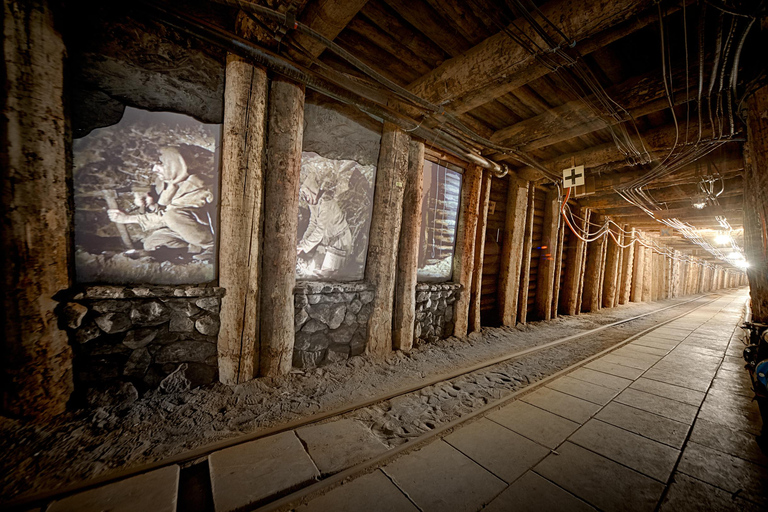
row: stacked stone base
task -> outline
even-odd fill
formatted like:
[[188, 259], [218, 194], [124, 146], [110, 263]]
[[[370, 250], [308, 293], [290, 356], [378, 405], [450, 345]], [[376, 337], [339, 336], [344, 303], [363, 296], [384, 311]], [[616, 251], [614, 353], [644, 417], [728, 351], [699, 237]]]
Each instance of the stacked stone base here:
[[458, 298], [462, 287], [457, 283], [418, 283], [416, 289], [416, 314], [414, 330], [414, 338], [423, 342], [433, 342], [439, 339], [450, 337], [454, 331], [454, 304]]

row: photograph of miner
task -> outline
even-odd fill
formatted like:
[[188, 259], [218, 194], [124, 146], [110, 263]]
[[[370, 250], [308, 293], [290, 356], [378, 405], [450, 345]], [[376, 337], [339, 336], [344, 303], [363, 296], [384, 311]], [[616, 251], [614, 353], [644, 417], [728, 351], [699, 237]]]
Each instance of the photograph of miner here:
[[352, 281], [363, 279], [368, 243], [375, 175], [375, 165], [363, 165], [351, 160], [337, 160], [325, 158], [315, 153], [304, 152], [302, 156], [301, 181], [299, 197], [297, 261], [296, 274], [297, 279], [311, 280]]
[[421, 226], [418, 259], [418, 270], [417, 275], [419, 280], [432, 282], [449, 281], [452, 276], [452, 265], [455, 243], [461, 185], [461, 174], [431, 161], [426, 161], [424, 167]]
[[74, 164], [76, 265], [78, 281], [107, 283], [194, 284], [215, 280], [218, 203], [218, 149], [220, 125], [206, 125], [184, 115], [127, 108], [122, 120], [116, 125], [95, 130], [73, 143]]

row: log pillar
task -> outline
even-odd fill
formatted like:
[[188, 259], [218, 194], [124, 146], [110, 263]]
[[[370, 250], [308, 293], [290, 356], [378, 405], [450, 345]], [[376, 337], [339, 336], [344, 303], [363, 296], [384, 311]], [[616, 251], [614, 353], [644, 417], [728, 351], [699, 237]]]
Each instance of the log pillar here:
[[543, 320], [550, 320], [552, 316], [552, 305], [554, 297], [554, 286], [557, 260], [559, 224], [560, 217], [559, 212], [560, 203], [557, 189], [551, 189], [547, 191], [543, 224], [542, 247], [538, 270], [537, 285], [537, 290], [534, 305], [534, 309], [536, 317]]
[[[619, 285], [620, 260], [621, 248], [611, 236], [606, 236], [606, 249], [607, 253], [605, 267], [605, 272], [602, 303], [603, 307], [607, 308], [614, 307]], [[621, 234], [617, 238], [621, 241]]]
[[636, 243], [635, 253], [633, 265], [633, 274], [631, 286], [631, 302], [643, 302], [642, 291], [644, 278], [646, 253], [649, 249], [643, 245]]
[[[603, 262], [604, 262], [606, 240], [607, 236], [603, 236], [589, 244], [587, 250], [587, 259], [584, 277], [582, 308], [582, 312], [595, 312], [599, 310], [601, 306]], [[595, 223], [599, 225], [603, 225], [604, 216], [598, 215]]]
[[469, 328], [470, 332], [477, 332], [481, 330], [481, 311], [482, 279], [486, 231], [488, 213], [492, 180], [492, 173], [486, 169], [483, 173], [481, 187], [478, 220], [476, 231], [473, 266], [472, 288], [469, 317]]
[[654, 275], [654, 265], [655, 253], [653, 249], [647, 248], [644, 262], [645, 266], [642, 283], [642, 301], [647, 302], [653, 301], [652, 291]]
[[408, 161], [408, 170], [403, 198], [403, 206], [402, 225], [400, 233], [397, 266], [393, 337], [394, 348], [403, 351], [410, 351], [413, 345], [415, 319], [416, 293], [418, 262], [418, 253], [420, 237], [425, 146], [422, 142], [411, 141], [409, 146]]
[[498, 296], [500, 321], [503, 326], [514, 326], [517, 320], [517, 312], [521, 267], [523, 258], [524, 238], [528, 207], [528, 195], [530, 182], [521, 179], [510, 173], [509, 180], [505, 224], [500, 264], [499, 287], [499, 292]]
[[[635, 231], [633, 227], [629, 233], [629, 241], [625, 237], [623, 250], [621, 274], [621, 284], [619, 292], [619, 304], [626, 304], [630, 301], [630, 297], [632, 281], [634, 256], [636, 243], [635, 241]], [[625, 225], [624, 228], [625, 232], [629, 230], [629, 226]]]
[[551, 309], [552, 311], [551, 318], [557, 318], [559, 311], [559, 301], [561, 289], [560, 290], [564, 247], [565, 223], [560, 215], [560, 211], [558, 207], [559, 225], [557, 243], [557, 250], [556, 255], [553, 297]]
[[[575, 235], [576, 241], [569, 247], [567, 258], [568, 263], [561, 296], [562, 308], [563, 312], [568, 315], [577, 315], [580, 311], [581, 292], [583, 281], [583, 277], [585, 269], [587, 242]], [[578, 218], [574, 219], [576, 231], [581, 233], [587, 228], [591, 212], [588, 208], [579, 208]]]
[[521, 264], [521, 269], [520, 282], [518, 294], [518, 322], [523, 324], [527, 323], [528, 303], [528, 291], [530, 279], [530, 268], [532, 248], [533, 227], [534, 213], [535, 186], [530, 186], [528, 193], [528, 209], [526, 219], [523, 246], [523, 256]]
[[259, 367], [261, 376], [273, 376], [288, 373], [292, 366], [294, 338], [294, 297], [298, 217], [298, 198], [299, 194], [304, 110], [304, 87], [281, 77], [275, 77], [271, 83], [269, 95], [264, 204], [264, 241], [262, 255], [262, 281], [260, 327], [261, 337]]
[[749, 264], [746, 275], [749, 281], [753, 322], [768, 323], [768, 257], [766, 233], [768, 232], [768, 86], [763, 86], [747, 98], [747, 141], [745, 155], [745, 170], [744, 183], [750, 185], [745, 187], [744, 202], [744, 235], [746, 260]]
[[482, 179], [482, 169], [475, 165], [470, 165], [464, 172], [462, 183], [460, 212], [457, 226], [456, 247], [453, 263], [453, 280], [463, 286], [460, 295], [454, 306], [454, 336], [463, 337], [467, 335], [469, 326], [469, 313], [475, 249]]
[[403, 209], [404, 185], [407, 179], [409, 164], [409, 147], [410, 137], [394, 124], [384, 122], [376, 176], [376, 182], [365, 275], [366, 279], [374, 288], [374, 299], [372, 303], [372, 312], [369, 320], [366, 353], [376, 356], [382, 356], [389, 353], [393, 346], [392, 325], [397, 259]]
[[268, 82], [266, 70], [255, 66], [231, 53], [227, 57], [224, 99], [224, 117], [222, 143], [221, 192], [221, 231], [219, 248], [219, 282], [226, 290], [220, 312], [221, 326], [218, 339], [219, 378], [223, 384], [233, 385], [253, 379], [259, 372], [259, 323], [260, 311], [259, 280], [261, 269], [263, 193], [264, 181], [264, 154]]
[[60, 33], [55, 29], [54, 12], [47, 0], [22, 1], [6, 0], [2, 5], [4, 87], [1, 100], [3, 106], [0, 127], [3, 149], [0, 153], [0, 173], [2, 177], [2, 212], [0, 261], [4, 271], [2, 325], [2, 409], [5, 414], [31, 417], [44, 420], [63, 413], [73, 388], [72, 369], [72, 354], [66, 331], [59, 329], [56, 294], [70, 287], [71, 210], [68, 183], [71, 176], [68, 170], [69, 151], [63, 95], [65, 46]]

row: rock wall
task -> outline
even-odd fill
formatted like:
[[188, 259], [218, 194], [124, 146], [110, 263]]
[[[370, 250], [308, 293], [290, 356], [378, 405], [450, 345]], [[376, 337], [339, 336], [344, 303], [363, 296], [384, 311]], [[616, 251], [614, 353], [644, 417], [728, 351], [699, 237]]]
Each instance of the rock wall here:
[[340, 283], [303, 281], [298, 283], [294, 289], [295, 309], [295, 339], [293, 359], [293, 367], [307, 369], [345, 360], [352, 356], [361, 355], [365, 350], [367, 324], [371, 313], [373, 296], [372, 286], [365, 283]]
[[[68, 328], [75, 355], [74, 366], [75, 390], [82, 395], [88, 395], [95, 391], [131, 383], [140, 392], [170, 385], [170, 381], [182, 380], [181, 372], [192, 387], [218, 381], [217, 341], [220, 305], [224, 290], [216, 287], [133, 287], [91, 286], [75, 294], [62, 310], [62, 319]], [[174, 378], [164, 380], [175, 371]]]
[[414, 339], [430, 342], [453, 335], [454, 329], [454, 304], [459, 297], [462, 287], [459, 283], [419, 283], [416, 287], [416, 316], [414, 330]]

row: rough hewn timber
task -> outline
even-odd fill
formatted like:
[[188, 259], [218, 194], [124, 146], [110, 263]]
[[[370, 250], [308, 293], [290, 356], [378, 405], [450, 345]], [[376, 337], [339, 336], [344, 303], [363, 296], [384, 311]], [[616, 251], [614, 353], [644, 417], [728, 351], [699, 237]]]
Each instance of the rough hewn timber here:
[[264, 154], [268, 82], [266, 70], [255, 66], [230, 53], [227, 58], [224, 103], [224, 121], [222, 139], [221, 198], [221, 228], [219, 258], [219, 283], [227, 292], [222, 301], [218, 342], [219, 378], [222, 383], [233, 385], [253, 379], [259, 372], [259, 321], [260, 313], [259, 280], [261, 269], [263, 193], [264, 181]]
[[745, 214], [745, 240], [746, 258], [750, 265], [747, 274], [750, 287], [753, 321], [768, 323], [768, 255], [765, 248], [768, 243], [765, 236], [768, 228], [768, 86], [764, 86], [749, 97], [747, 101], [748, 113], [748, 149], [745, 182], [751, 186], [746, 187], [744, 204]]
[[69, 287], [71, 216], [68, 183], [68, 149], [63, 92], [65, 48], [61, 35], [55, 28], [54, 14], [47, 0], [22, 1], [8, 0], [3, 2], [3, 29], [4, 91], [1, 96], [3, 115], [0, 119], [2, 194], [1, 260], [4, 272], [3, 287], [2, 340], [3, 394], [2, 409], [5, 414], [48, 419], [63, 412], [72, 390], [72, 354], [65, 331], [58, 329], [56, 294]]
[[630, 232], [629, 226], [625, 224], [623, 230], [630, 233], [625, 237], [624, 244], [628, 246], [623, 248], [621, 275], [621, 286], [619, 292], [619, 304], [627, 304], [630, 300], [630, 296], [633, 273], [633, 267], [635, 248], [638, 244], [629, 242], [635, 239], [635, 231], [633, 227]]
[[523, 258], [523, 243], [525, 231], [524, 227], [527, 216], [528, 202], [528, 194], [530, 182], [520, 179], [515, 175], [510, 175], [509, 180], [507, 199], [505, 224], [500, 264], [498, 299], [498, 306], [501, 324], [505, 326], [514, 326], [517, 319], [517, 310], [520, 281], [521, 265]]
[[[620, 257], [621, 249], [614, 239], [610, 236], [606, 238], [606, 250], [607, 254], [606, 259], [602, 301], [603, 307], [607, 308], [614, 307], [619, 285]], [[621, 241], [620, 234], [617, 238]]]
[[557, 262], [559, 222], [560, 218], [559, 211], [560, 204], [558, 192], [555, 188], [547, 191], [545, 206], [543, 225], [542, 247], [538, 270], [536, 294], [534, 309], [536, 317], [543, 320], [550, 320], [552, 316], [552, 305], [554, 297], [554, 285]]
[[[568, 263], [561, 296], [562, 310], [566, 315], [575, 315], [579, 313], [580, 309], [581, 286], [583, 282], [583, 277], [585, 266], [585, 258], [587, 242], [573, 234], [575, 241], [568, 249], [567, 259]], [[575, 230], [580, 232], [586, 228], [591, 213], [589, 209], [585, 208], [580, 208], [578, 212], [578, 218], [573, 219]]]
[[644, 278], [645, 266], [645, 258], [648, 248], [643, 245], [636, 243], [633, 265], [633, 274], [631, 288], [631, 302], [643, 302], [642, 291]]
[[652, 249], [648, 248], [645, 257], [644, 262], [645, 268], [643, 273], [642, 288], [642, 300], [645, 302], [649, 302], [653, 301], [652, 294], [652, 286], [654, 275], [654, 257], [655, 253]]
[[491, 171], [485, 170], [483, 174], [480, 196], [480, 200], [478, 220], [476, 231], [475, 250], [473, 265], [472, 289], [469, 320], [470, 332], [476, 332], [481, 330], [481, 310], [482, 280], [487, 221], [489, 206], [492, 177]]
[[[467, 105], [463, 111], [487, 102], [539, 77], [546, 73], [538, 59], [508, 36], [505, 32], [501, 31], [460, 55], [447, 61], [433, 71], [417, 80], [409, 86], [411, 91], [435, 103], [444, 103], [478, 91], [483, 91], [479, 98], [475, 98], [471, 101], [463, 100]], [[563, 31], [576, 41], [584, 40], [629, 19], [652, 4], [649, 0], [636, 1], [624, 0], [613, 1], [593, 0], [586, 4], [582, 2], [576, 3], [559, 0], [552, 0], [541, 7], [543, 14], [558, 25]], [[511, 30], [525, 33], [544, 48], [548, 46], [527, 22], [519, 21]]]
[[374, 287], [374, 299], [372, 303], [372, 312], [369, 320], [366, 353], [378, 356], [385, 355], [391, 351], [393, 345], [392, 330], [392, 321], [397, 259], [403, 209], [404, 185], [407, 179], [409, 164], [409, 147], [410, 137], [396, 126], [390, 123], [384, 123], [376, 177], [376, 183], [365, 276], [367, 281]]
[[424, 156], [425, 150], [423, 142], [411, 141], [409, 146], [408, 163], [408, 172], [405, 182], [403, 201], [402, 227], [400, 232], [397, 265], [393, 337], [394, 348], [400, 350], [407, 351], [411, 350], [413, 343], [416, 300], [416, 290], [422, 202]]
[[553, 296], [551, 308], [551, 318], [557, 318], [559, 311], [559, 301], [561, 289], [561, 277], [563, 260], [565, 228], [565, 223], [560, 215], [560, 209], [558, 208], [559, 225], [557, 243], [557, 248], [555, 266], [555, 272], [553, 286]]
[[460, 211], [456, 238], [457, 242], [453, 262], [453, 279], [462, 285], [462, 292], [455, 304], [455, 320], [454, 335], [460, 337], [467, 336], [469, 324], [470, 293], [473, 273], [474, 249], [477, 230], [482, 179], [482, 169], [475, 165], [470, 165], [465, 171], [462, 182]]
[[[356, 15], [368, 0], [317, 0], [310, 3], [301, 15], [301, 21], [317, 32], [329, 39], [333, 40]], [[311, 55], [316, 58], [325, 50], [325, 46], [316, 39], [299, 33], [294, 33], [292, 37]]]
[[518, 322], [523, 324], [527, 323], [528, 303], [528, 292], [530, 277], [530, 269], [532, 253], [533, 224], [534, 214], [535, 186], [530, 186], [528, 191], [527, 208], [527, 217], [524, 225], [525, 227], [523, 247], [523, 256], [521, 264], [520, 281], [518, 296]]
[[[601, 300], [602, 290], [601, 288], [606, 237], [604, 236], [588, 244], [587, 251], [587, 259], [584, 277], [582, 306], [581, 310], [584, 312], [595, 312], [601, 309]], [[598, 215], [593, 223], [598, 225], [602, 225], [604, 220], [602, 216]]]
[[[623, 260], [624, 254], [623, 247], [618, 247], [618, 260], [616, 276], [616, 291], [614, 294], [612, 307], [618, 306], [620, 302], [621, 286], [622, 273], [623, 265]], [[621, 246], [627, 243], [625, 242], [628, 238], [623, 231], [616, 234]]]
[[266, 167], [264, 191], [264, 239], [270, 241], [263, 245], [262, 256], [260, 337], [260, 376], [273, 376], [288, 373], [292, 365], [294, 338], [294, 296], [297, 237], [298, 205], [303, 127], [304, 99], [304, 87], [281, 77], [275, 77], [270, 85], [267, 133]]

